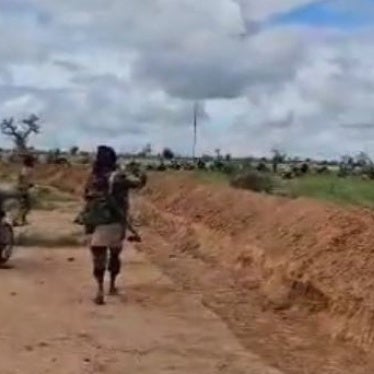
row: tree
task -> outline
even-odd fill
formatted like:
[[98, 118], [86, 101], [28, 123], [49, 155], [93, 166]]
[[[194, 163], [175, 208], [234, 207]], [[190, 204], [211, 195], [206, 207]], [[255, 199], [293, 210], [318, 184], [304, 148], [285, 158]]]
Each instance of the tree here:
[[14, 143], [17, 152], [22, 152], [27, 151], [28, 147], [27, 146], [28, 141], [31, 134], [39, 134], [40, 132], [39, 117], [33, 114], [28, 117], [22, 120], [20, 124], [14, 124], [14, 118], [7, 118], [2, 120], [1, 127], [1, 132], [12, 139]]
[[141, 157], [149, 157], [152, 153], [152, 145], [149, 143], [148, 143], [138, 152], [138, 156]]
[[174, 159], [174, 152], [169, 148], [164, 148], [162, 153], [162, 157], [167, 160], [171, 160]]
[[72, 146], [69, 151], [69, 152], [71, 156], [75, 156], [77, 155], [79, 151], [79, 147], [77, 146]]
[[225, 161], [230, 162], [232, 158], [231, 153], [230, 155], [229, 153], [225, 155]]
[[275, 174], [278, 170], [278, 164], [284, 162], [286, 158], [286, 154], [282, 153], [281, 151], [277, 149], [273, 149], [272, 151], [273, 155], [272, 162], [273, 167], [273, 171]]
[[355, 159], [356, 159], [356, 164], [359, 166], [363, 167], [371, 165], [373, 165], [373, 162], [368, 154], [364, 152], [359, 152]]
[[203, 154], [201, 157], [201, 160], [204, 162], [208, 162], [213, 160], [213, 157], [207, 154]]
[[343, 155], [341, 158], [341, 162], [340, 164], [347, 169], [352, 170], [354, 167], [354, 158], [352, 156], [348, 155]]

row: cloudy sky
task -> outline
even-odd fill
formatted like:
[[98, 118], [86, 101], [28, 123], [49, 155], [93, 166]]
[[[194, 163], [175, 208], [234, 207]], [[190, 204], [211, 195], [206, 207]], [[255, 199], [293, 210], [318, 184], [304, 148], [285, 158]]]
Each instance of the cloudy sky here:
[[[0, 46], [0, 117], [28, 115], [31, 111], [42, 117], [43, 133], [32, 141], [38, 147], [68, 147], [75, 145], [92, 150], [98, 143], [108, 143], [124, 151], [137, 151], [149, 142], [156, 150], [168, 145], [177, 152], [190, 153], [192, 145], [192, 107], [197, 99], [200, 103], [198, 152], [213, 152], [216, 147], [236, 155], [267, 154], [273, 148], [279, 148], [291, 154], [303, 156], [334, 157], [343, 153], [354, 153], [362, 150], [374, 154], [374, 0], [367, 0], [110, 0], [0, 0], [0, 30], [3, 37]], [[9, 144], [1, 136], [0, 146]]]

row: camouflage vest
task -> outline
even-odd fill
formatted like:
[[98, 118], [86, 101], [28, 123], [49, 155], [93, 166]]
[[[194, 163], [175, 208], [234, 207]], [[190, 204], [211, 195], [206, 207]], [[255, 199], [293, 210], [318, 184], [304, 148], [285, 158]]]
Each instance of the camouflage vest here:
[[24, 166], [18, 176], [17, 186], [17, 190], [22, 193], [27, 193], [29, 190], [31, 186], [31, 176], [32, 172], [31, 168], [25, 167]]
[[87, 184], [85, 193], [86, 199], [86, 204], [79, 218], [79, 222], [87, 226], [94, 226], [116, 223], [121, 223], [126, 221], [126, 212], [123, 203], [123, 199], [124, 189], [117, 177], [117, 173], [100, 176], [91, 175]]

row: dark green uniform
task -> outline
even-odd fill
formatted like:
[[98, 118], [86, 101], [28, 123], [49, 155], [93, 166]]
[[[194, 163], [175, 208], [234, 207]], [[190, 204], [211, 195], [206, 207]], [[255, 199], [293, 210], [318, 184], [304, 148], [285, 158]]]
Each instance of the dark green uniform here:
[[16, 225], [23, 225], [27, 223], [26, 218], [31, 209], [31, 203], [30, 190], [33, 186], [32, 179], [32, 168], [24, 166], [18, 176], [17, 191], [20, 195], [20, 207], [17, 218], [15, 222]]

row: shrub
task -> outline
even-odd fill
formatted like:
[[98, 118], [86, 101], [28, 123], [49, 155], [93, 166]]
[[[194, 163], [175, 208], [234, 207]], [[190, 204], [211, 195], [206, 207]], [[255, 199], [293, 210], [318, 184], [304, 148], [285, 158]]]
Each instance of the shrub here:
[[338, 174], [337, 172], [338, 177], [343, 178], [344, 178], [348, 177], [349, 173], [348, 169], [345, 167], [344, 166], [340, 166], [339, 169]]
[[374, 178], [374, 166], [372, 165], [370, 165], [368, 166], [363, 169], [363, 173], [362, 174], [366, 175], [369, 179], [373, 180]]
[[261, 162], [256, 166], [256, 170], [260, 172], [268, 172], [271, 170], [267, 167], [266, 163], [262, 162]]
[[174, 152], [169, 148], [164, 148], [164, 149], [162, 153], [163, 158], [167, 159], [165, 160], [170, 160], [174, 159]]
[[156, 170], [159, 171], [166, 171], [166, 167], [164, 163], [160, 163], [159, 166], [158, 164]]
[[328, 174], [330, 172], [329, 168], [325, 165], [323, 166], [321, 166], [316, 169], [316, 173], [319, 174]]
[[303, 174], [307, 174], [309, 171], [309, 165], [307, 163], [303, 163], [300, 168], [301, 173]]
[[271, 175], [258, 172], [254, 170], [249, 170], [242, 173], [232, 178], [230, 182], [230, 185], [235, 188], [245, 189], [257, 192], [262, 192], [271, 193], [275, 187], [274, 180]]
[[221, 171], [225, 174], [229, 176], [233, 176], [233, 175], [237, 174], [238, 170], [238, 166], [234, 164], [230, 163], [225, 163], [222, 168]]
[[201, 159], [199, 159], [197, 163], [197, 168], [200, 170], [206, 170], [207, 168], [206, 162]]

